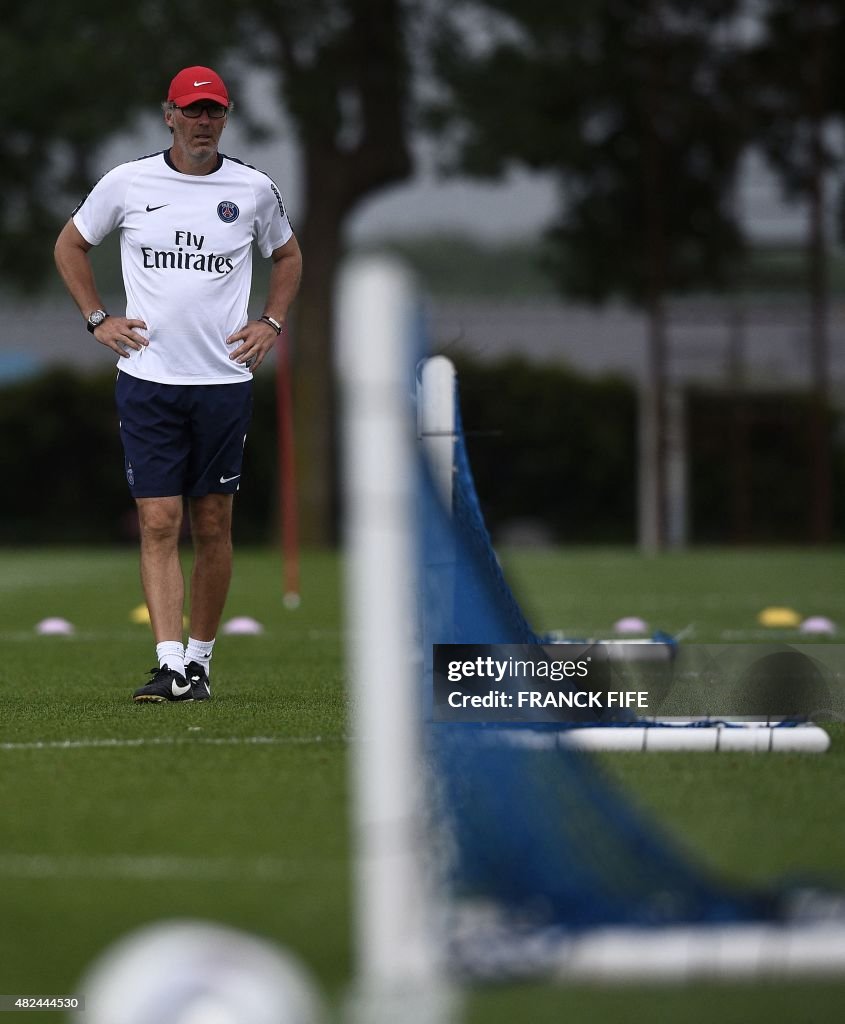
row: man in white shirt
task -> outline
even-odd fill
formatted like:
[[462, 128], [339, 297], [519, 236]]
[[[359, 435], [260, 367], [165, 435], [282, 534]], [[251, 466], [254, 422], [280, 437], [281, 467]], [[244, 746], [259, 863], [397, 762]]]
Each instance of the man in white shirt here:
[[[139, 703], [209, 699], [209, 664], [230, 581], [232, 565], [231, 529], [233, 496], [239, 485], [242, 453], [252, 408], [252, 375], [273, 348], [299, 284], [302, 258], [277, 186], [266, 174], [220, 153], [217, 147], [231, 108], [227, 87], [213, 69], [196, 65], [180, 71], [172, 81], [162, 111], [173, 136], [171, 149], [115, 167], [95, 185], [60, 233], [54, 252], [59, 272], [97, 341], [118, 355], [117, 401], [128, 484], [137, 504], [141, 534], [141, 576], [155, 638], [159, 666], [133, 696]], [[89, 249], [119, 228], [127, 315], [110, 315], [102, 306], [88, 256]], [[188, 645], [183, 644], [182, 621], [185, 590], [178, 549], [184, 498], [188, 499], [194, 549]], [[263, 316], [256, 320], [247, 319], [253, 242], [273, 262]]]

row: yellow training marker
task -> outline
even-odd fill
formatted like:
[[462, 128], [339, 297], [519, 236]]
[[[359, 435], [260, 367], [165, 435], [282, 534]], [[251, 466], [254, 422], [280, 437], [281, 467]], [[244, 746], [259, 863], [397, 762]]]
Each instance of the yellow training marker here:
[[139, 605], [130, 612], [129, 618], [132, 623], [142, 625], [146, 625], [150, 624], [150, 616], [148, 608], [146, 604]]
[[802, 619], [800, 615], [794, 610], [787, 607], [775, 606], [771, 606], [762, 610], [758, 616], [758, 623], [762, 626], [768, 628], [796, 628], [801, 623]]
[[[129, 613], [129, 618], [132, 623], [140, 625], [150, 625], [151, 621], [148, 607], [144, 604], [140, 604]], [[183, 615], [183, 627], [188, 627], [188, 617]]]

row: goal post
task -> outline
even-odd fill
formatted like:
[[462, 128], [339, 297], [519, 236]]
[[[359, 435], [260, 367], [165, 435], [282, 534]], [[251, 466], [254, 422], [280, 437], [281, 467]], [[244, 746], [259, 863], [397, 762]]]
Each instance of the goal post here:
[[451, 508], [455, 467], [454, 450], [456, 435], [455, 403], [456, 399], [456, 373], [454, 365], [446, 356], [438, 355], [423, 361], [418, 373], [418, 430], [420, 441], [438, 492], [445, 508]]
[[426, 860], [419, 642], [414, 632], [417, 599], [416, 446], [413, 415], [414, 331], [418, 300], [412, 278], [400, 265], [386, 258], [372, 257], [349, 264], [341, 277], [337, 306], [338, 378], [341, 398], [346, 566], [345, 594], [349, 681], [352, 705], [351, 752], [356, 978], [351, 1017], [370, 1024], [400, 1020], [414, 1024], [444, 1024], [448, 1017], [433, 923], [436, 902]]

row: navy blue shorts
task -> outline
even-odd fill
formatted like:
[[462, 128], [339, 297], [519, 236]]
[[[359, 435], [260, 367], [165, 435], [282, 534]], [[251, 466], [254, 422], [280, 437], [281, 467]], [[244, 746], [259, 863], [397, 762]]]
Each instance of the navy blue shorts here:
[[119, 371], [115, 388], [127, 481], [134, 498], [177, 496], [199, 497], [211, 493], [234, 493], [239, 487], [244, 446], [252, 412], [252, 381], [212, 385], [169, 385], [144, 380]]

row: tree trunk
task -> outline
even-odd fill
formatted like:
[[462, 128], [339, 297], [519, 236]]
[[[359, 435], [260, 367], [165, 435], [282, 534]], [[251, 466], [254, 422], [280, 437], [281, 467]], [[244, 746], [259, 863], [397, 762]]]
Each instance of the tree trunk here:
[[824, 168], [822, 132], [822, 123], [818, 121], [814, 124], [814, 170], [810, 191], [810, 226], [808, 246], [808, 270], [811, 313], [810, 343], [812, 388], [810, 439], [811, 496], [810, 501], [810, 539], [816, 543], [824, 543], [830, 540], [832, 529], [832, 486], [831, 449], [827, 420], [827, 410], [829, 395], [829, 347], [827, 259], [824, 218]]
[[[662, 143], [658, 128], [663, 92], [658, 54], [647, 44], [645, 48], [648, 60], [643, 101], [644, 132], [643, 195], [646, 295], [648, 326], [645, 414], [641, 422], [645, 429], [641, 437], [641, 463], [639, 545], [644, 552], [653, 554], [664, 549], [666, 541], [666, 513], [667, 509], [666, 460], [667, 325], [665, 308], [666, 254], [663, 209], [663, 174]], [[653, 45], [661, 36], [659, 3], [651, 2], [648, 6], [649, 43]]]
[[667, 333], [665, 309], [661, 294], [655, 293], [649, 301], [646, 385], [641, 400], [644, 404], [641, 420], [640, 451], [640, 505], [639, 546], [644, 553], [653, 554], [664, 549], [666, 541], [666, 518], [667, 498], [666, 473], [666, 371]]
[[344, 214], [333, 200], [332, 171], [313, 160], [308, 175], [309, 193], [306, 220], [299, 238], [304, 255], [302, 284], [297, 301], [293, 328], [294, 352], [293, 364], [295, 447], [298, 487], [299, 536], [304, 545], [332, 544], [336, 541], [338, 504], [336, 463], [334, 362], [333, 351], [334, 286], [342, 255], [341, 233]]
[[[347, 217], [364, 198], [411, 175], [412, 165], [408, 146], [406, 116], [409, 71], [405, 49], [404, 10], [398, 0], [350, 0], [337, 6], [337, 32], [326, 32], [318, 6], [269, 5], [267, 25], [275, 34], [285, 67], [285, 94], [298, 125], [303, 150], [306, 216], [298, 236], [303, 253], [303, 278], [292, 323], [295, 439], [300, 537], [304, 545], [329, 545], [337, 542], [338, 502], [333, 342], [335, 282], [343, 253], [343, 227]], [[314, 32], [314, 47], [295, 46], [307, 32]]]
[[344, 252], [342, 231], [346, 218], [362, 197], [392, 180], [400, 180], [410, 172], [410, 161], [406, 153], [390, 150], [359, 154], [347, 154], [306, 147], [306, 219], [299, 237], [303, 253], [303, 279], [296, 305], [294, 335], [294, 414], [300, 538], [304, 546], [334, 545], [338, 539], [339, 504], [337, 461], [335, 370], [333, 345], [335, 285]]
[[749, 409], [745, 364], [745, 343], [746, 321], [741, 299], [736, 298], [731, 309], [731, 319], [729, 327], [729, 349], [727, 389], [731, 399], [730, 410], [731, 425], [729, 450], [731, 490], [730, 537], [733, 543], [740, 544], [750, 542], [752, 532], [752, 506]]

